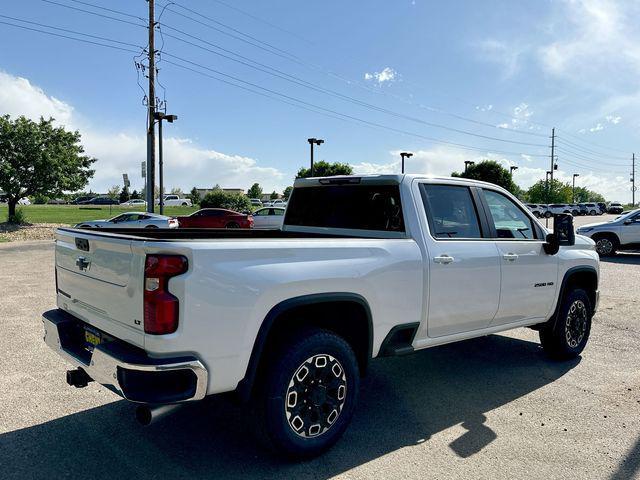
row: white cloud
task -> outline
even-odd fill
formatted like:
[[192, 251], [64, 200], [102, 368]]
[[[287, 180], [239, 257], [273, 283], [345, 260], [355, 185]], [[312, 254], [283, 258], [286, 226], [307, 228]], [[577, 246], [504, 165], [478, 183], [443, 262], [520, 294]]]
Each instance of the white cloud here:
[[481, 58], [498, 65], [503, 69], [502, 75], [504, 79], [510, 78], [520, 71], [521, 58], [527, 49], [512, 42], [504, 42], [494, 39], [487, 39], [476, 44], [475, 47], [479, 50]]
[[607, 115], [605, 118], [608, 123], [611, 123], [615, 125], [619, 124], [621, 120], [621, 116]]
[[375, 81], [379, 85], [386, 83], [392, 83], [398, 80], [400, 76], [397, 71], [390, 67], [386, 67], [379, 72], [367, 73], [363, 74], [366, 81]]
[[589, 129], [590, 132], [596, 132], [604, 130], [604, 127], [602, 123], [598, 122], [596, 125], [590, 128]]
[[[128, 132], [111, 133], [94, 128], [78, 116], [71, 105], [48, 95], [40, 88], [26, 80], [0, 71], [0, 111], [15, 116], [23, 115], [35, 120], [42, 116], [55, 118], [57, 123], [80, 130], [86, 153], [98, 159], [94, 166], [96, 173], [87, 188], [100, 192], [106, 191], [111, 185], [122, 185], [122, 173], [128, 173], [133, 188], [140, 189], [143, 185], [140, 170], [140, 163], [146, 159], [146, 137]], [[188, 190], [194, 186], [211, 187], [217, 184], [223, 187], [247, 189], [253, 182], [259, 182], [266, 191], [281, 190], [291, 181], [277, 168], [260, 166], [256, 160], [248, 157], [224, 153], [200, 146], [188, 139], [164, 137], [165, 183], [167, 188], [176, 187]]]

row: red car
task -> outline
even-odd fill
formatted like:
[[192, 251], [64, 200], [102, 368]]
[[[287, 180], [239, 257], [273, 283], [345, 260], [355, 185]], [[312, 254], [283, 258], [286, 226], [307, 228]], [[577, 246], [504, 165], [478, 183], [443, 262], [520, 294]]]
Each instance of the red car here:
[[254, 223], [253, 218], [250, 214], [244, 214], [229, 210], [217, 208], [205, 208], [195, 212], [188, 216], [178, 216], [179, 228], [252, 228]]

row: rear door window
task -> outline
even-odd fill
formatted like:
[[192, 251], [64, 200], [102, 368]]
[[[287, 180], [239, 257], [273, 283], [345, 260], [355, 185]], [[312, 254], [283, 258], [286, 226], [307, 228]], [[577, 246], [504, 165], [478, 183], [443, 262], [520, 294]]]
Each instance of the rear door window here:
[[490, 190], [483, 190], [484, 197], [489, 207], [490, 214], [497, 234], [497, 238], [521, 240], [535, 238], [535, 232], [532, 221], [528, 215], [522, 210], [510, 199], [504, 195], [498, 192]]
[[431, 232], [433, 237], [439, 239], [461, 238], [468, 239], [482, 238], [478, 213], [469, 188], [462, 186], [426, 184], [422, 184], [421, 188]]
[[285, 224], [291, 226], [319, 227], [379, 231], [405, 232], [399, 185], [382, 185], [358, 184], [356, 185], [335, 185], [304, 187], [294, 189], [285, 218]]

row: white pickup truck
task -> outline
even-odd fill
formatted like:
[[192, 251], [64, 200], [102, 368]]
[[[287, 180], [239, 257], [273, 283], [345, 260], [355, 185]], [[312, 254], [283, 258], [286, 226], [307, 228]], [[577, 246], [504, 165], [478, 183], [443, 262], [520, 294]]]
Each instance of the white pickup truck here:
[[81, 388], [93, 379], [139, 405], [139, 419], [145, 423], [180, 403], [203, 399], [207, 395], [229, 392], [260, 407], [258, 417], [276, 450], [298, 458], [317, 454], [335, 443], [348, 425], [355, 408], [361, 378], [373, 357], [402, 355], [434, 346], [526, 326], [539, 330], [543, 348], [552, 358], [565, 359], [578, 355], [586, 345], [598, 299], [599, 260], [592, 240], [574, 235], [571, 216], [555, 216], [553, 234], [548, 233], [525, 206], [506, 191], [492, 184], [455, 178], [435, 178], [412, 175], [383, 175], [297, 179], [281, 231], [217, 229], [133, 230], [93, 231], [61, 227], [56, 233], [56, 285], [58, 309], [43, 313], [46, 343], [76, 367], [66, 373], [68, 383]]
[[[165, 194], [163, 198], [163, 206], [192, 206], [192, 201], [187, 198], [182, 198], [176, 194]], [[155, 202], [156, 205], [159, 205], [161, 199], [156, 199]]]

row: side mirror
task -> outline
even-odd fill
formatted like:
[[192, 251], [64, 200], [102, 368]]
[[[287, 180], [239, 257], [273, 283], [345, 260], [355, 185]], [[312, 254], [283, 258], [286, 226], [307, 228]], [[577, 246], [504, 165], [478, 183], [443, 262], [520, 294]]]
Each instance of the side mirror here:
[[558, 214], [554, 216], [553, 233], [547, 235], [546, 242], [544, 246], [546, 253], [553, 255], [559, 251], [559, 246], [571, 246], [575, 244], [575, 235], [572, 215], [568, 214]]

